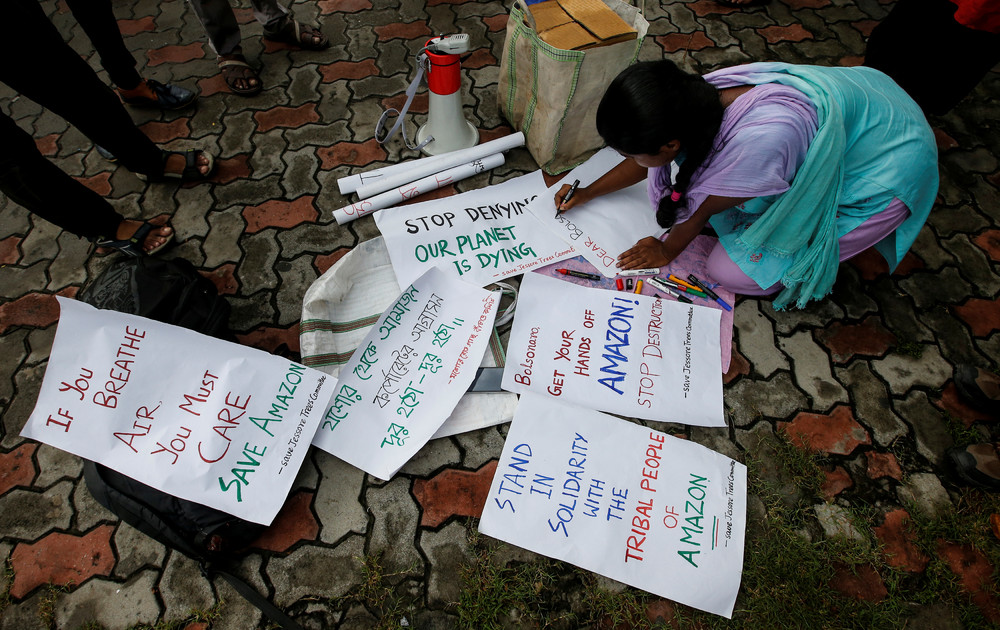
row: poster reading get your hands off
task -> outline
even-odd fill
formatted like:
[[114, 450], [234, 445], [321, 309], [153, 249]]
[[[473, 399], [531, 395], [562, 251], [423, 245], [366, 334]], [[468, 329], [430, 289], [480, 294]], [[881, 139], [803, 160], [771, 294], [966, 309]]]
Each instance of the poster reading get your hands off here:
[[647, 591], [716, 614], [731, 617], [741, 579], [745, 536], [747, 467], [703, 446], [588, 409], [572, 408], [549, 398], [525, 393], [519, 402], [478, 528], [482, 533], [550, 557], [557, 558]]
[[543, 227], [527, 209], [529, 202], [546, 190], [541, 172], [537, 171], [499, 184], [436, 200], [380, 211], [374, 215], [377, 226], [384, 237], [394, 271], [401, 286], [407, 285], [429, 268], [438, 266], [443, 270], [476, 285], [483, 286], [536, 267], [577, 255], [572, 245], [568, 245], [554, 232]]
[[404, 290], [400, 296], [383, 314], [341, 370], [335, 393], [313, 442], [316, 446], [381, 479], [387, 480], [426, 443], [450, 415], [474, 378], [489, 343], [499, 302], [499, 294], [482, 289], [432, 267]]
[[256, 523], [270, 524], [285, 500], [332, 393], [334, 379], [318, 371], [257, 350], [137, 316], [99, 309], [78, 301], [58, 297], [61, 311], [57, 332], [36, 407], [21, 434], [107, 466], [166, 493], [215, 508]]
[[701, 426], [725, 426], [719, 343], [720, 310], [675, 302], [638, 294], [583, 287], [537, 273], [528, 273], [522, 279], [516, 315], [510, 334], [502, 387], [516, 393], [535, 392], [573, 404], [639, 418]]

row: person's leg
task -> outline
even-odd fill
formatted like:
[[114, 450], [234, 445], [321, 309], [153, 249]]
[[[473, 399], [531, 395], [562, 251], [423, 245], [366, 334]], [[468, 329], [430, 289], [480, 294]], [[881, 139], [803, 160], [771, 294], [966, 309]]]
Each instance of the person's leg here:
[[66, 0], [67, 5], [93, 45], [99, 55], [102, 67], [107, 71], [112, 82], [120, 88], [129, 89], [137, 87], [142, 79], [136, 69], [137, 62], [125, 45], [117, 24], [110, 0]]
[[117, 87], [120, 97], [128, 104], [143, 107], [152, 107], [171, 110], [186, 107], [195, 101], [197, 94], [180, 86], [143, 79], [136, 69], [137, 61], [125, 45], [109, 0], [66, 0], [68, 6], [90, 40], [99, 55], [102, 66], [108, 73], [111, 80]]
[[840, 255], [838, 259], [842, 262], [851, 258], [870, 248], [884, 239], [891, 236], [906, 219], [910, 213], [906, 205], [900, 199], [894, 198], [887, 207], [881, 212], [867, 219], [860, 225], [843, 235], [839, 240]]
[[[117, 96], [67, 44], [46, 16], [36, 0], [6, 0], [7, 19], [0, 21], [0, 58], [18, 61], [0, 64], [0, 81], [67, 120], [93, 141], [114, 155], [131, 171], [159, 178], [166, 172], [179, 173], [185, 168], [185, 156], [181, 154], [166, 155], [134, 123]], [[204, 153], [197, 158], [199, 170], [205, 175], [211, 172], [211, 157]]]
[[[839, 239], [839, 262], [850, 259], [894, 233], [909, 215], [909, 210], [903, 202], [894, 198], [884, 210], [868, 219]], [[708, 277], [721, 286], [738, 294], [756, 296], [770, 295], [782, 289], [780, 282], [763, 290], [731, 259], [720, 242], [713, 249], [709, 256], [706, 266]]]
[[115, 155], [131, 171], [148, 174], [160, 174], [163, 169], [162, 151], [138, 129], [116, 95], [64, 41], [35, 0], [7, 0], [7, 18], [0, 23], [0, 57], [9, 61], [0, 65], [0, 81], [62, 117], [75, 126], [89, 138]]
[[31, 136], [17, 126], [14, 121], [5, 115], [0, 114], [0, 191], [13, 201], [35, 214], [69, 232], [92, 240], [112, 237], [123, 219], [105, 199], [68, 175], [42, 156]]
[[325, 49], [329, 44], [328, 38], [317, 28], [296, 21], [284, 6], [280, 5], [277, 0], [251, 0], [254, 10], [254, 16], [263, 26], [265, 38], [295, 45], [308, 50], [318, 50]]
[[240, 28], [232, 8], [227, 0], [189, 0], [206, 32], [211, 46], [218, 56], [220, 70], [225, 81], [233, 92], [240, 95], [251, 96], [261, 92], [262, 85], [258, 74], [247, 62], [242, 53]]
[[190, 0], [191, 5], [206, 31], [211, 46], [218, 56], [242, 55], [240, 28], [232, 8], [227, 0]]
[[288, 9], [283, 6], [276, 0], [251, 0], [254, 12], [255, 19], [266, 29], [272, 31], [276, 31], [283, 25], [288, 14]]
[[899, 0], [887, 17], [873, 31], [866, 46], [865, 65], [878, 69], [890, 76], [928, 113], [938, 115], [944, 114], [958, 104], [1000, 60], [1000, 35], [972, 29], [958, 23], [953, 17], [957, 6], [949, 0]]

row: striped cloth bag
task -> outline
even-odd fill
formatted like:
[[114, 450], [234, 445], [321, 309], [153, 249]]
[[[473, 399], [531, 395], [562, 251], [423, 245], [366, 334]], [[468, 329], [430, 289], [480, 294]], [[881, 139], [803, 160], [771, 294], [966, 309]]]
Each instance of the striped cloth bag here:
[[542, 41], [534, 26], [534, 21], [523, 0], [515, 0], [509, 15], [498, 83], [498, 107], [511, 125], [525, 134], [527, 147], [535, 160], [545, 172], [551, 175], [562, 173], [579, 165], [604, 144], [596, 129], [595, 115], [599, 103], [612, 79], [636, 60], [649, 25], [640, 8], [619, 0], [602, 0], [637, 32], [637, 39], [583, 50], [561, 50]]
[[[300, 326], [301, 362], [336, 377], [384, 311], [399, 297], [400, 290], [383, 238], [379, 237], [363, 242], [340, 259], [311, 285], [304, 296]], [[510, 421], [516, 407], [517, 395], [507, 392], [465, 394], [452, 414], [433, 437], [441, 437]], [[504, 351], [495, 327], [490, 339], [490, 349], [485, 355], [482, 367], [504, 366]]]

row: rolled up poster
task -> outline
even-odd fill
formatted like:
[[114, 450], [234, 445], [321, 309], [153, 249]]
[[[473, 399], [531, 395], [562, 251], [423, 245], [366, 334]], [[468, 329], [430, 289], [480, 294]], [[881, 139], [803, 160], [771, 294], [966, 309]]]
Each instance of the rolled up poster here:
[[355, 192], [362, 186], [375, 182], [377, 179], [412, 169], [415, 164], [432, 164], [446, 158], [448, 154], [439, 154], [441, 155], [430, 156], [410, 161], [402, 162], [340, 178], [337, 181], [339, 191], [343, 196]]
[[366, 199], [375, 195], [403, 186], [403, 185], [448, 169], [475, 161], [496, 153], [500, 153], [525, 144], [525, 136], [521, 131], [466, 149], [455, 151], [445, 154], [440, 162], [434, 162], [430, 164], [421, 164], [422, 159], [413, 163], [413, 168], [378, 179], [370, 184], [358, 188], [357, 193], [360, 199]]
[[466, 178], [481, 172], [495, 168], [503, 164], [505, 160], [503, 153], [496, 153], [429, 176], [414, 182], [405, 184], [396, 189], [388, 191], [367, 199], [362, 200], [334, 211], [333, 215], [339, 224], [344, 224], [381, 209], [387, 208], [412, 198]]

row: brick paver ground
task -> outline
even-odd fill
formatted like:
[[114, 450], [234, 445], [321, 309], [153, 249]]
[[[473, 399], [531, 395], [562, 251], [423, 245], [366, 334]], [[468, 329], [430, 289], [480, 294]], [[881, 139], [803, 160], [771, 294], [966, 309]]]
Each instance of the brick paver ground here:
[[[243, 343], [297, 357], [301, 298], [309, 284], [349, 249], [378, 234], [371, 216], [340, 228], [330, 214], [347, 202], [334, 185], [337, 177], [413, 156], [397, 142], [384, 149], [373, 141], [375, 119], [388, 106], [397, 105], [414, 72], [412, 57], [431, 33], [469, 33], [474, 51], [464, 71], [466, 114], [486, 140], [511, 131], [497, 111], [495, 90], [508, 8], [500, 0], [298, 0], [291, 8], [303, 20], [321, 23], [332, 44], [327, 51], [306, 52], [263, 41], [247, 2], [240, 2], [247, 57], [260, 67], [266, 89], [253, 99], [227, 93], [196, 17], [183, 0], [114, 0], [120, 26], [144, 76], [200, 89], [198, 109], [175, 113], [132, 111], [146, 133], [169, 148], [206, 147], [219, 155], [220, 168], [212, 183], [196, 186], [148, 184], [101, 158], [87, 138], [54, 115], [0, 85], [0, 108], [34, 136], [45, 155], [131, 216], [171, 215], [180, 243], [166, 255], [187, 258], [216, 283], [233, 306], [231, 326]], [[994, 73], [952, 114], [931, 120], [939, 142], [942, 183], [938, 201], [910, 256], [893, 276], [871, 251], [842, 266], [833, 296], [802, 311], [776, 312], [768, 301], [741, 299], [736, 306], [733, 365], [724, 388], [729, 429], [670, 429], [739, 458], [762, 456], [777, 434], [826, 454], [831, 465], [806, 533], [816, 542], [831, 534], [820, 520], [860, 499], [877, 512], [875, 533], [895, 567], [920, 574], [929, 559], [905, 534], [912, 510], [951, 510], [963, 492], [944, 468], [943, 451], [953, 442], [952, 421], [985, 437], [997, 431], [988, 418], [961, 404], [951, 379], [954, 364], [995, 366], [1000, 356], [1000, 74]], [[112, 261], [0, 196], [0, 557], [9, 569], [1, 574], [0, 630], [80, 627], [91, 621], [111, 629], [187, 618], [191, 610], [217, 610], [212, 629], [266, 628], [259, 614], [223, 583], [204, 580], [193, 562], [145, 539], [98, 506], [85, 490], [79, 459], [18, 436], [38, 394], [58, 316], [54, 295], [72, 296]], [[422, 453], [420, 471], [404, 471], [385, 484], [314, 449], [278, 523], [242, 565], [254, 583], [310, 628], [365, 628], [375, 626], [379, 609], [347, 597], [366, 584], [361, 559], [378, 555], [390, 582], [418, 602], [406, 620], [414, 628], [450, 628], [459, 624], [455, 604], [461, 590], [459, 567], [473, 560], [465, 530], [492, 478], [506, 431], [502, 426], [429, 443]], [[651, 26], [640, 59], [669, 58], [700, 72], [742, 62], [768, 60], [835, 65], [860, 64], [867, 36], [892, 5], [880, 0], [779, 0], [744, 12], [705, 0], [644, 3]], [[941, 540], [937, 549], [987, 620], [997, 621], [996, 570], [980, 550]], [[444, 195], [499, 182], [537, 168], [525, 149], [512, 151], [503, 167], [448, 188]], [[44, 0], [43, 6], [74, 47], [98, 70], [98, 59], [63, 2]], [[862, 599], [885, 596], [877, 573], [840, 571], [830, 587]], [[954, 622], [954, 614], [929, 605], [938, 619]], [[671, 607], [661, 600], [650, 605], [650, 617]], [[418, 121], [427, 109], [425, 97], [414, 108]]]

